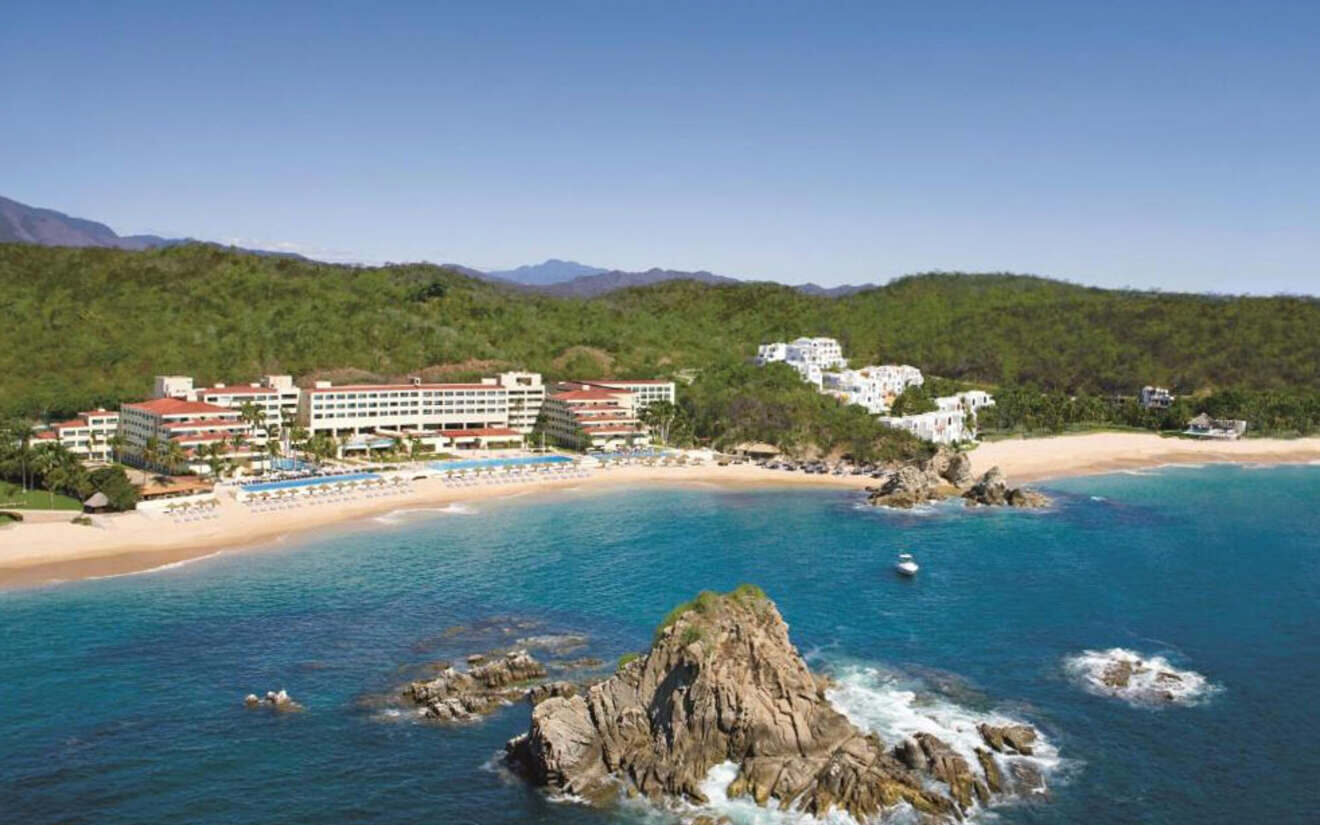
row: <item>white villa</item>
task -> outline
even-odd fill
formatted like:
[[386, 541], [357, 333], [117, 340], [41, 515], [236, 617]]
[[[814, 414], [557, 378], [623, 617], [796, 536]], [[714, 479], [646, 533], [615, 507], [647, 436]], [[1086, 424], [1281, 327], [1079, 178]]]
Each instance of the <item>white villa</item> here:
[[802, 375], [803, 379], [820, 387], [822, 384], [824, 372], [836, 367], [846, 369], [847, 361], [843, 358], [840, 345], [835, 339], [822, 337], [811, 338], [803, 337], [787, 343], [779, 342], [759, 346], [755, 363], [762, 366], [772, 362], [783, 362], [793, 367]]
[[954, 443], [975, 438], [975, 429], [968, 430], [966, 416], [994, 403], [990, 394], [980, 390], [973, 390], [935, 399], [937, 409], [931, 412], [904, 416], [887, 416], [894, 401], [906, 388], [924, 386], [924, 377], [918, 368], [908, 365], [870, 365], [856, 369], [848, 369], [837, 340], [826, 338], [801, 338], [789, 343], [778, 342], [759, 346], [755, 362], [759, 365], [783, 361], [798, 370], [804, 380], [817, 386], [820, 392], [833, 396], [844, 403], [862, 406], [887, 426], [906, 430], [923, 439], [937, 443]]
[[1141, 389], [1139, 397], [1140, 406], [1147, 409], [1169, 409], [1176, 397], [1166, 388], [1146, 385]]
[[877, 415], [888, 412], [895, 398], [909, 386], [921, 386], [925, 380], [918, 368], [907, 365], [870, 365], [856, 370], [848, 369], [823, 374], [823, 391], [840, 399], [845, 403], [863, 406], [870, 412]]

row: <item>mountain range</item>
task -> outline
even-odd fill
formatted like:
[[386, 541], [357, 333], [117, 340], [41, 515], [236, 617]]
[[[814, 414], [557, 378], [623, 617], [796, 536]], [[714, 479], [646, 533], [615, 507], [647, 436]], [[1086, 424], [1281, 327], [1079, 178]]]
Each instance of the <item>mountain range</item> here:
[[[485, 271], [454, 263], [443, 265], [463, 274], [518, 290], [559, 297], [590, 298], [617, 290], [675, 280], [689, 280], [711, 284], [737, 284], [748, 280], [718, 275], [703, 270], [689, 271], [654, 268], [643, 271], [626, 271], [588, 265], [576, 261], [551, 258], [541, 263], [504, 270]], [[191, 243], [223, 245], [191, 238], [166, 238], [155, 235], [119, 235], [103, 223], [70, 216], [55, 210], [31, 206], [0, 196], [0, 243], [13, 242], [52, 246], [87, 247], [110, 247], [131, 250], [142, 250]], [[794, 287], [806, 294], [830, 297], [842, 297], [877, 286], [873, 284], [827, 288], [809, 283]], [[254, 254], [301, 258], [298, 254], [254, 249], [241, 249]]]

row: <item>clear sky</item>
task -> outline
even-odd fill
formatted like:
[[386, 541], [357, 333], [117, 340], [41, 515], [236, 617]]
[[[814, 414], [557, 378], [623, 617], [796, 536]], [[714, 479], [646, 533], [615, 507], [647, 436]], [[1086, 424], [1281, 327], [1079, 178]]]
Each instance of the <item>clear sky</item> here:
[[874, 281], [930, 269], [1028, 272], [1101, 285], [1240, 292], [1320, 291], [1320, 2], [803, 2], [505, 3], [475, 2], [157, 3], [10, 3], [0, 17], [0, 195], [106, 222], [122, 234], [147, 232], [294, 249], [325, 259], [454, 261], [492, 270], [562, 256], [605, 267], [705, 269], [732, 276], [832, 284]]

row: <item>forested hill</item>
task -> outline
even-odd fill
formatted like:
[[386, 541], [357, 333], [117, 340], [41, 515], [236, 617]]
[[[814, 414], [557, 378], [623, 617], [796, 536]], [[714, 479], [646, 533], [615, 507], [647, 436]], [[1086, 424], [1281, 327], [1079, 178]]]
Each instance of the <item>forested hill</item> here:
[[994, 384], [1031, 384], [1050, 390], [1133, 393], [1142, 383], [1160, 383], [1182, 391], [1239, 386], [1257, 388], [1320, 387], [1320, 302], [1313, 298], [1232, 298], [1103, 290], [1014, 275], [921, 275], [842, 298], [822, 298], [775, 285], [669, 282], [588, 299], [554, 298], [517, 292], [428, 265], [358, 268], [250, 255], [197, 245], [139, 252], [0, 244], [0, 413], [60, 414], [145, 396], [156, 373], [179, 372], [208, 381], [242, 382], [268, 372], [385, 378], [413, 373], [460, 378], [511, 366], [539, 370], [552, 376], [665, 375], [690, 367], [712, 372], [734, 368], [763, 341], [818, 334], [839, 337], [854, 363], [904, 361], [936, 375]]

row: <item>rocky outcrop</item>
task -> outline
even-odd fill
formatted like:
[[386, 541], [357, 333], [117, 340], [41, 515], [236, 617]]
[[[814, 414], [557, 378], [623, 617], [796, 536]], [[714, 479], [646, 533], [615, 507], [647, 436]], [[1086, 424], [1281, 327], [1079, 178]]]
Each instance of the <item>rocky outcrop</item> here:
[[[547, 697], [533, 707], [529, 731], [506, 744], [507, 764], [534, 782], [591, 800], [610, 799], [618, 787], [653, 798], [679, 798], [698, 803], [707, 801], [700, 787], [713, 767], [731, 761], [738, 769], [726, 793], [817, 815], [840, 809], [861, 822], [903, 802], [932, 819], [959, 819], [976, 801], [985, 802], [993, 797], [990, 779], [940, 739], [924, 733], [889, 750], [876, 734], [860, 731], [825, 699], [826, 681], [812, 674], [788, 637], [788, 629], [773, 603], [757, 589], [745, 586], [728, 594], [703, 593], [694, 601], [675, 610], [657, 632], [649, 653], [621, 665], [615, 675], [589, 687], [583, 694]], [[1002, 789], [1006, 781], [996, 767], [992, 784]]]
[[871, 505], [907, 509], [942, 498], [927, 473], [917, 466], [909, 464], [901, 467], [889, 475], [879, 487], [868, 488], [868, 501]]
[[967, 455], [942, 445], [933, 455], [926, 459], [908, 463], [893, 471], [879, 487], [868, 488], [868, 502], [873, 505], [908, 509], [928, 502], [941, 500], [953, 491], [949, 487], [962, 489], [972, 483], [971, 462]]
[[969, 505], [976, 504], [987, 506], [1008, 506], [1028, 508], [1046, 507], [1050, 502], [1044, 495], [1026, 488], [1010, 488], [1004, 475], [996, 465], [990, 469], [968, 490], [962, 495]]
[[987, 745], [997, 753], [1015, 753], [1027, 756], [1032, 755], [1037, 736], [1036, 731], [1028, 725], [993, 726], [983, 723], [978, 726], [978, 731]]
[[289, 712], [302, 710], [302, 705], [293, 700], [285, 690], [267, 691], [264, 697], [259, 697], [255, 694], [249, 694], [245, 696], [244, 703], [247, 708], [254, 709], [263, 707], [282, 712]]
[[484, 656], [469, 657], [467, 661], [477, 663], [464, 672], [449, 665], [433, 680], [412, 682], [404, 691], [405, 697], [420, 705], [424, 716], [441, 721], [460, 721], [479, 717], [528, 694], [527, 682], [546, 677], [546, 668], [524, 651], [513, 651], [500, 658], [487, 662]]

